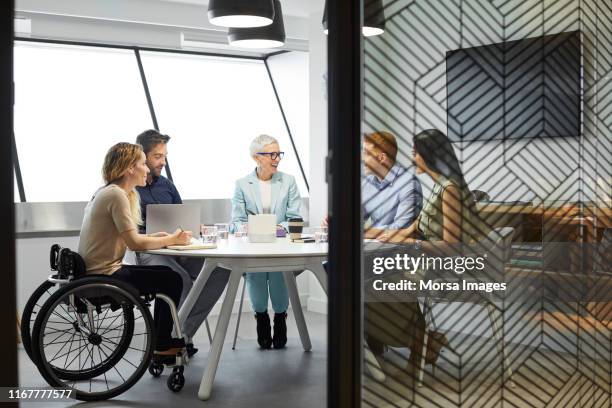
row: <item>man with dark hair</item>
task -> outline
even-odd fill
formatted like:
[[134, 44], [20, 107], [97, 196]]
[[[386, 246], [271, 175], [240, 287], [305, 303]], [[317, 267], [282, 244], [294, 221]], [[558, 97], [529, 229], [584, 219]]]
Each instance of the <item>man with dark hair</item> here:
[[[151, 204], [182, 204], [182, 200], [178, 191], [172, 181], [161, 175], [162, 170], [166, 166], [167, 146], [170, 137], [162, 134], [155, 130], [147, 130], [136, 137], [136, 142], [142, 146], [146, 156], [146, 163], [150, 170], [146, 186], [136, 188], [140, 196], [141, 209], [144, 223], [140, 227], [142, 234], [145, 230], [146, 220], [146, 205]], [[229, 279], [230, 271], [222, 268], [216, 268], [211, 274], [202, 292], [184, 325], [183, 329], [188, 340], [187, 349], [191, 356], [198, 350], [193, 346], [192, 338], [221, 295]], [[183, 290], [179, 306], [183, 303], [202, 267], [204, 261], [200, 258], [160, 256], [140, 252], [136, 257], [138, 263], [144, 265], [166, 265], [181, 275], [183, 279]]]

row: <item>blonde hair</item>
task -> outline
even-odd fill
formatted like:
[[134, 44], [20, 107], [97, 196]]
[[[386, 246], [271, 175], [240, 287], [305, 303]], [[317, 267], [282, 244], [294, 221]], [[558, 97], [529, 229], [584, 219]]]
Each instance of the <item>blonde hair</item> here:
[[[102, 174], [104, 181], [107, 185], [119, 180], [126, 174], [127, 170], [141, 159], [143, 151], [142, 145], [120, 142], [111, 147], [106, 154], [102, 170]], [[130, 206], [130, 211], [134, 222], [138, 225], [142, 225], [142, 218], [139, 197], [138, 193], [134, 189], [128, 193], [128, 198]]]

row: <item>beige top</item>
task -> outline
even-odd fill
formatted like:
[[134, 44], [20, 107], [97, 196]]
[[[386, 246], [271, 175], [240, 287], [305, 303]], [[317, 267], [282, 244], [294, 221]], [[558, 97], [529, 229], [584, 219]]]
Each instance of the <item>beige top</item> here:
[[87, 205], [84, 212], [84, 217], [80, 233], [80, 239], [78, 251], [85, 261], [88, 274], [102, 274], [111, 275], [120, 268], [127, 247], [120, 235], [123, 232], [137, 228], [132, 218], [127, 192], [115, 184], [111, 184], [98, 190], [94, 197]]

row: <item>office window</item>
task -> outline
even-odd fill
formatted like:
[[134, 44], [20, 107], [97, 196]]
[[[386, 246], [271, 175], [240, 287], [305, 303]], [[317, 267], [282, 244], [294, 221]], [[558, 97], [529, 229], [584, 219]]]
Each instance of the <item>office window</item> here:
[[288, 123], [305, 175], [309, 177], [309, 70], [308, 52], [293, 51], [272, 56], [266, 59]]
[[14, 51], [15, 105], [15, 135], [27, 201], [43, 202], [66, 201], [87, 201], [103, 183], [101, 173], [104, 156], [111, 145], [121, 141], [133, 142], [138, 133], [152, 125], [134, 53], [130, 50], [17, 42]]
[[141, 52], [142, 61], [161, 132], [173, 137], [169, 145], [169, 161], [175, 183], [184, 199], [229, 198], [233, 195], [234, 181], [253, 171], [255, 164], [249, 154], [249, 146], [252, 139], [263, 132], [279, 139], [281, 150], [287, 152], [280, 166], [280, 170], [295, 176], [302, 196], [306, 196], [307, 192], [263, 61], [170, 53]]

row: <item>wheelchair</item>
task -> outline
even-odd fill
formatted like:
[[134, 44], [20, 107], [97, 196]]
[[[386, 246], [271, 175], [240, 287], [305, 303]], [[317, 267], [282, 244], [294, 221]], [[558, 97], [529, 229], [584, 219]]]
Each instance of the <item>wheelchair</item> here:
[[[176, 307], [170, 298], [162, 294], [141, 293], [128, 283], [106, 275], [85, 275], [85, 263], [78, 253], [54, 244], [50, 252], [50, 268], [54, 273], [36, 289], [27, 302], [22, 315], [21, 327], [22, 341], [27, 354], [39, 370], [44, 379], [53, 387], [74, 390], [73, 396], [78, 400], [94, 401], [112, 398], [131, 388], [147, 370], [155, 377], [160, 377], [165, 365], [152, 358], [155, 347], [153, 319], [149, 310], [150, 303], [155, 299], [164, 301], [169, 305], [174, 321], [174, 332], [177, 338], [182, 338]], [[167, 381], [168, 388], [176, 393], [184, 387], [184, 368], [189, 359], [185, 347], [176, 356], [172, 372]]]

